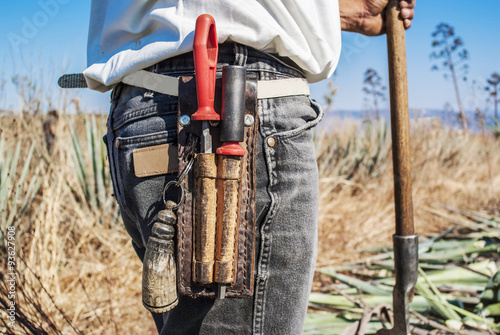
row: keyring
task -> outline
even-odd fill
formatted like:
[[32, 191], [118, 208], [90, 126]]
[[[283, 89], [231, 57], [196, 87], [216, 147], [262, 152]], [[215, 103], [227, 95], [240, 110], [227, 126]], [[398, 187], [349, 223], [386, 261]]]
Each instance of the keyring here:
[[181, 196], [179, 201], [176, 205], [172, 207], [173, 210], [177, 209], [180, 204], [184, 201], [185, 193], [184, 189], [180, 183], [177, 181], [176, 180], [168, 182], [164, 188], [163, 193], [162, 195], [164, 204], [166, 205], [167, 202], [166, 197], [166, 191], [173, 185], [181, 189]]
[[192, 166], [194, 162], [194, 155], [189, 155], [191, 156], [189, 161], [187, 165], [185, 167], [181, 174], [179, 175], [178, 182], [181, 183], [192, 167]]

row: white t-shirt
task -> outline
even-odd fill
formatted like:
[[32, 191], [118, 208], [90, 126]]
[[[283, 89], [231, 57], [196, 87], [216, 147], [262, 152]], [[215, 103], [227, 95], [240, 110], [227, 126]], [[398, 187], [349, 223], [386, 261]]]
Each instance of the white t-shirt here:
[[302, 68], [309, 82], [315, 82], [330, 77], [337, 65], [341, 48], [341, 32], [338, 0], [133, 0], [92, 0], [90, 27], [88, 39], [88, 68], [84, 71], [89, 87], [99, 91], [105, 92], [121, 81], [125, 75], [152, 65], [164, 59], [188, 52], [192, 50], [195, 23], [198, 16], [205, 13], [213, 16], [215, 20], [218, 42], [233, 41], [270, 53], [274, 53], [289, 58]]

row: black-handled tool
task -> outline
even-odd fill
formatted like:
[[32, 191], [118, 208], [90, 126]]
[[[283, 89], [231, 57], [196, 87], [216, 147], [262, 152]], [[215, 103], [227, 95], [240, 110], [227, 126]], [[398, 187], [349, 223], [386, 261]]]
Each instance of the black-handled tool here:
[[238, 143], [244, 141], [245, 98], [246, 82], [246, 68], [242, 66], [236, 66], [232, 65], [223, 67], [222, 90], [223, 101], [221, 114], [222, 120], [220, 139], [224, 144], [216, 150], [217, 154], [232, 156], [243, 156], [246, 152]]
[[216, 151], [218, 155], [218, 191], [217, 214], [215, 267], [215, 281], [218, 285], [217, 297], [222, 300], [225, 296], [226, 286], [234, 282], [237, 254], [238, 224], [240, 192], [241, 161], [246, 152], [239, 144], [244, 141], [245, 96], [246, 84], [246, 68], [242, 66], [224, 66], [222, 80], [222, 90], [221, 133], [220, 138], [223, 143]]

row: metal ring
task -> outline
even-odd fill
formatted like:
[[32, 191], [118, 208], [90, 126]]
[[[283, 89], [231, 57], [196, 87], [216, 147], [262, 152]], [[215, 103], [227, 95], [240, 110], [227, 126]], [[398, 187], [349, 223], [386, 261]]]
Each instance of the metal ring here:
[[191, 155], [191, 157], [188, 163], [185, 167], [181, 174], [180, 174], [178, 179], [178, 183], [182, 183], [182, 182], [192, 167], [192, 166], [194, 162], [194, 155]]
[[166, 192], [169, 188], [171, 185], [175, 185], [177, 187], [181, 189], [181, 196], [179, 202], [173, 207], [172, 208], [173, 210], [177, 209], [180, 204], [184, 201], [185, 193], [184, 189], [180, 183], [177, 181], [176, 180], [168, 182], [164, 188], [163, 193], [162, 195], [164, 204], [166, 205], [167, 202], [166, 197]]

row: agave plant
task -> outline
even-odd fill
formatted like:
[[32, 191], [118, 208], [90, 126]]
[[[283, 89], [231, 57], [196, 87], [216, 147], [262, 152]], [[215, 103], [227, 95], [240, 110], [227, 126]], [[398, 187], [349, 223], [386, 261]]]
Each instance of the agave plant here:
[[33, 173], [30, 168], [35, 147], [35, 143], [32, 144], [23, 163], [20, 159], [22, 143], [18, 141], [13, 153], [11, 147], [7, 145], [4, 136], [0, 136], [0, 220], [1, 224], [0, 228], [0, 244], [3, 248], [4, 239], [3, 232], [10, 226], [18, 227], [20, 222], [27, 213], [41, 186], [42, 182], [42, 178], [40, 178], [40, 164], [35, 169]]
[[[500, 285], [500, 274], [498, 265], [500, 258], [500, 242], [497, 237], [500, 232], [500, 218], [488, 217], [478, 213], [466, 212], [468, 216], [477, 218], [463, 221], [461, 227], [455, 226], [445, 232], [422, 241], [419, 246], [419, 278], [416, 284], [416, 293], [410, 305], [411, 315], [410, 324], [418, 334], [434, 334], [433, 329], [441, 333], [474, 334], [478, 331], [492, 334], [500, 332], [500, 296], [498, 292]], [[318, 272], [330, 278], [335, 282], [322, 292], [312, 293], [309, 300], [311, 310], [307, 318], [304, 334], [373, 334], [382, 327], [381, 320], [374, 316], [374, 311], [392, 304], [392, 288], [395, 282], [393, 275], [394, 271], [391, 248], [386, 247], [375, 250], [366, 250], [362, 252], [379, 252], [366, 259], [338, 266], [318, 268]]]
[[86, 147], [83, 146], [76, 130], [71, 127], [71, 135], [73, 150], [73, 154], [76, 164], [76, 172], [82, 193], [90, 206], [95, 210], [104, 206], [110, 198], [111, 193], [110, 186], [111, 184], [110, 177], [106, 172], [105, 158], [106, 160], [106, 150], [101, 139], [104, 133], [103, 126], [103, 116], [99, 115], [99, 126], [96, 124], [96, 116], [92, 115], [84, 119], [86, 132]]

